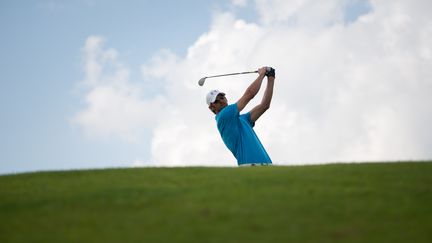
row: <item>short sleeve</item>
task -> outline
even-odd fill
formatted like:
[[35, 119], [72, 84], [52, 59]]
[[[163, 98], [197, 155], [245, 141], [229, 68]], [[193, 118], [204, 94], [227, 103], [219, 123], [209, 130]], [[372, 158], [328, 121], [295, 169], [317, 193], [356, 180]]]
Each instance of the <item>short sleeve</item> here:
[[255, 124], [256, 123], [251, 120], [251, 114], [249, 111], [248, 113], [241, 115], [240, 118], [246, 121], [247, 121], [248, 124], [252, 127], [254, 127]]

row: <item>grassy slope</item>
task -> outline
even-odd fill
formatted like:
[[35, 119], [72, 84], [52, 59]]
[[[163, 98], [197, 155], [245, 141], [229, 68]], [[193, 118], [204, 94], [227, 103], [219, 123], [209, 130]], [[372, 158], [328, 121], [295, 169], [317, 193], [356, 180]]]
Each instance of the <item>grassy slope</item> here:
[[0, 242], [224, 242], [428, 242], [432, 242], [432, 163], [409, 163], [332, 165], [291, 167], [236, 168], [157, 168], [33, 173], [8, 176], [0, 176]]

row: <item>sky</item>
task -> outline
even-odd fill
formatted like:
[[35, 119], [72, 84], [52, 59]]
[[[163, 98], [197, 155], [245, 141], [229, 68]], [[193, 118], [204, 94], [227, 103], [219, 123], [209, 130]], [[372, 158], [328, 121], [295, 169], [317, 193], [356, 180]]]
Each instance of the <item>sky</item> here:
[[[216, 74], [255, 70], [265, 65], [276, 68], [275, 89], [271, 107], [257, 122], [254, 128], [275, 164], [286, 165], [376, 161], [427, 160], [432, 158], [432, 134], [429, 130], [432, 123], [432, 2], [427, 0], [327, 0], [222, 0], [158, 1], [45, 0], [25, 1], [0, 1], [0, 174], [34, 171], [147, 166], [236, 166], [235, 158], [224, 145], [217, 130], [214, 115], [206, 108], [205, 95], [210, 89], [219, 89], [226, 93], [229, 102], [234, 103], [255, 78], [255, 74], [207, 80], [202, 88], [196, 83], [202, 77]], [[261, 91], [245, 110], [249, 110], [259, 103], [265, 86], [264, 81]]]

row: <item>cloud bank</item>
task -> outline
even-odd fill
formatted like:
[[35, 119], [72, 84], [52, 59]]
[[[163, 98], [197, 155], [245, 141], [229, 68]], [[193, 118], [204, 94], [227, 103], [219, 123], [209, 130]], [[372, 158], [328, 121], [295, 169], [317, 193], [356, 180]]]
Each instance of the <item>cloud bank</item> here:
[[106, 49], [104, 45], [104, 38], [97, 36], [91, 36], [87, 38], [84, 49], [84, 68], [85, 78], [81, 81], [80, 85], [85, 91], [84, 100], [85, 108], [76, 114], [72, 122], [80, 126], [88, 136], [104, 139], [119, 139], [131, 142], [137, 142], [142, 139], [147, 130], [151, 130], [157, 123], [158, 112], [163, 109], [166, 105], [162, 96], [156, 96], [146, 100], [142, 85], [134, 84], [130, 79], [130, 70], [119, 61], [117, 49]]
[[[301, 0], [295, 1], [258, 0], [254, 1], [233, 1], [233, 6], [243, 7], [247, 4], [254, 4], [258, 18], [254, 21], [246, 22], [230, 11], [216, 13], [208, 31], [200, 36], [189, 48], [186, 56], [180, 57], [168, 50], [162, 50], [140, 68], [146, 85], [131, 82], [128, 70], [119, 61], [115, 50], [103, 48], [103, 41], [98, 37], [89, 37], [84, 48], [86, 64], [84, 83], [88, 89], [84, 97], [86, 106], [74, 119], [89, 135], [112, 136], [128, 140], [151, 139], [150, 161], [155, 165], [205, 165], [220, 166], [235, 165], [235, 159], [225, 147], [217, 131], [214, 117], [205, 104], [205, 94], [211, 89], [217, 88], [226, 92], [230, 102], [235, 102], [256, 76], [240, 76], [208, 80], [203, 88], [196, 84], [201, 77], [221, 73], [252, 70], [264, 65], [275, 66], [277, 76], [272, 107], [258, 120], [255, 129], [275, 164], [297, 164], [345, 161], [362, 161], [428, 159], [432, 158], [432, 135], [427, 131], [432, 121], [431, 97], [432, 89], [432, 20], [428, 11], [432, 6], [431, 1], [370, 1], [370, 11], [346, 22], [347, 6], [357, 1], [338, 0], [324, 1]], [[161, 88], [159, 94], [149, 98], [141, 94], [152, 86], [151, 80], [156, 80]], [[151, 131], [151, 137], [139, 137], [144, 131]], [[261, 98], [257, 98], [245, 110], [251, 109]], [[111, 71], [105, 70], [109, 65]]]

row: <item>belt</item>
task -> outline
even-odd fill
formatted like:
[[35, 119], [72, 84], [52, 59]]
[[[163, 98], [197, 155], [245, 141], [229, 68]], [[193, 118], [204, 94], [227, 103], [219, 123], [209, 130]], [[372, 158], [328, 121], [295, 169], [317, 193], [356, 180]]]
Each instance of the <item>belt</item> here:
[[245, 164], [241, 164], [239, 165], [240, 167], [253, 166], [269, 166], [272, 164], [270, 163], [249, 163]]

